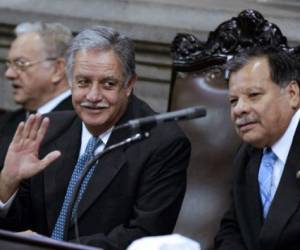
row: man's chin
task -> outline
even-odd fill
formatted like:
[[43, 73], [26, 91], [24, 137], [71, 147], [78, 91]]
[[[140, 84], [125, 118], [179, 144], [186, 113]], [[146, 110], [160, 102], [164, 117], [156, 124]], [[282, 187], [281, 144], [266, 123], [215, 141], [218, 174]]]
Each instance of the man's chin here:
[[258, 148], [263, 148], [265, 146], [263, 141], [262, 138], [259, 137], [254, 135], [246, 134], [247, 135], [243, 134], [245, 135], [240, 136], [243, 141], [244, 142]]
[[91, 134], [99, 136], [97, 135], [99, 135], [103, 133], [108, 129], [111, 127], [108, 123], [102, 122], [91, 122], [83, 121], [86, 127], [89, 131]]
[[82, 120], [86, 125], [96, 127], [100, 127], [104, 125], [105, 125], [105, 124], [107, 121], [103, 119], [99, 119], [99, 117], [91, 117], [87, 118], [83, 117]]
[[19, 105], [24, 106], [25, 106], [26, 103], [23, 99], [19, 98], [15, 98], [14, 96], [14, 102]]
[[93, 128], [101, 127], [99, 128], [106, 126], [108, 124], [108, 120], [109, 120], [107, 116], [104, 116], [104, 114], [84, 114], [80, 115], [80, 117], [81, 119], [87, 127], [95, 127]]

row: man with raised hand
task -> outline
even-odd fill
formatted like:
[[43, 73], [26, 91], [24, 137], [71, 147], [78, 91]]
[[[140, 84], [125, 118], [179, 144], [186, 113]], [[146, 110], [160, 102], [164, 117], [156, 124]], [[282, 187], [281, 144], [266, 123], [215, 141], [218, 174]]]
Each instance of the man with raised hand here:
[[[125, 123], [129, 120], [156, 114], [149, 106], [132, 93], [137, 78], [135, 70], [134, 45], [129, 38], [110, 28], [99, 26], [81, 31], [73, 40], [67, 53], [67, 74], [72, 90], [72, 101], [76, 112], [58, 112], [49, 116], [50, 126], [38, 154], [40, 137], [25, 131], [38, 127], [38, 119], [30, 125], [31, 119], [25, 124], [23, 136], [25, 140], [33, 140], [33, 152], [28, 152], [32, 157], [25, 156], [37, 165], [37, 170], [32, 170], [29, 174], [18, 175], [14, 179], [15, 168], [22, 169], [33, 164], [26, 164], [21, 161], [17, 164], [5, 164], [4, 169], [1, 173], [1, 182], [10, 184], [2, 188], [2, 199], [5, 215], [0, 221], [0, 227], [16, 231], [29, 230], [60, 240], [75, 240], [75, 222], [78, 218], [79, 238], [80, 243], [101, 247], [107, 250], [125, 249], [133, 240], [146, 236], [169, 234], [173, 230], [184, 196], [186, 185], [186, 174], [190, 153], [190, 143], [176, 123], [166, 123], [158, 125], [150, 131], [150, 137], [143, 141], [117, 149], [103, 156], [90, 170], [84, 179], [75, 202], [78, 206], [72, 207], [71, 220], [67, 232], [64, 229], [69, 219], [66, 213], [70, 207], [70, 197], [87, 161], [105, 148], [131, 136], [131, 131], [125, 129], [113, 130], [115, 126]], [[46, 165], [59, 156], [58, 151], [62, 155], [43, 171], [39, 172]], [[9, 157], [18, 155], [10, 152]], [[45, 159], [41, 163], [39, 158]]]
[[64, 56], [72, 37], [70, 29], [59, 23], [47, 23], [37, 22], [33, 23], [21, 23], [15, 27], [16, 38], [12, 43], [8, 53], [7, 62], [7, 68], [4, 76], [10, 81], [12, 87], [14, 100], [18, 104], [22, 107], [14, 111], [7, 112], [0, 117], [0, 161], [3, 162], [7, 149], [12, 138], [19, 123], [27, 118], [30, 113], [35, 112], [43, 114], [53, 111], [68, 110], [73, 109], [71, 98], [71, 92], [69, 88], [65, 72], [65, 61]]

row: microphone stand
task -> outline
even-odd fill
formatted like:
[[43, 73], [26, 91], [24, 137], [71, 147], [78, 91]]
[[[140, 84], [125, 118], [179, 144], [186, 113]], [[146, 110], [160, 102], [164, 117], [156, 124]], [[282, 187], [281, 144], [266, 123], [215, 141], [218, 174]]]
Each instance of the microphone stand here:
[[65, 224], [64, 229], [64, 237], [65, 241], [68, 237], [68, 229], [72, 218], [72, 214], [73, 208], [74, 206], [74, 216], [75, 236], [76, 238], [78, 243], [80, 243], [77, 217], [77, 209], [80, 202], [75, 203], [78, 194], [82, 183], [85, 177], [91, 168], [98, 162], [99, 158], [100, 158], [107, 153], [113, 150], [132, 143], [148, 138], [151, 134], [148, 132], [139, 132], [128, 138], [122, 141], [112, 145], [106, 148], [101, 152], [95, 155], [95, 157], [88, 162], [85, 166], [82, 173], [77, 182], [74, 188], [69, 206], [67, 211]]

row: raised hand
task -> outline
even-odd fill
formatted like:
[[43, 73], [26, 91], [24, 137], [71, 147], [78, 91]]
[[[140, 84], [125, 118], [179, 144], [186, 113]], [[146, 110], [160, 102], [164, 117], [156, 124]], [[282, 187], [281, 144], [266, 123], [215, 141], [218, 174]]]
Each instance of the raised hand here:
[[40, 114], [36, 115], [30, 115], [27, 121], [19, 124], [13, 139], [9, 147], [5, 160], [3, 169], [0, 174], [0, 201], [5, 202], [17, 190], [19, 185], [22, 180], [32, 177], [47, 167], [52, 162], [60, 156], [60, 151], [55, 151], [51, 152], [42, 159], [37, 158], [40, 146], [49, 125], [49, 118], [42, 118]]

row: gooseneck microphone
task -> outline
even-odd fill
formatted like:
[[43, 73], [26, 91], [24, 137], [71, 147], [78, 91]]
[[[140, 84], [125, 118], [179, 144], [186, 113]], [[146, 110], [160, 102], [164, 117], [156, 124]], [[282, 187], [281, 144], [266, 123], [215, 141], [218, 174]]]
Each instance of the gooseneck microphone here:
[[156, 125], [161, 123], [173, 121], [188, 120], [196, 118], [205, 116], [206, 114], [206, 110], [204, 107], [198, 106], [194, 106], [196, 107], [192, 107], [179, 110], [155, 115], [131, 120], [124, 124], [115, 127], [115, 130], [128, 128], [135, 131], [140, 130], [144, 131], [145, 130], [149, 130], [156, 126]]

